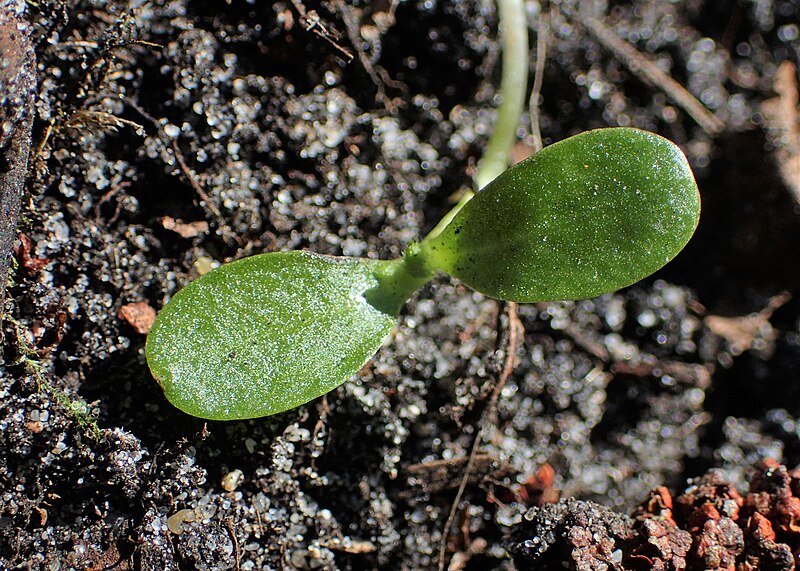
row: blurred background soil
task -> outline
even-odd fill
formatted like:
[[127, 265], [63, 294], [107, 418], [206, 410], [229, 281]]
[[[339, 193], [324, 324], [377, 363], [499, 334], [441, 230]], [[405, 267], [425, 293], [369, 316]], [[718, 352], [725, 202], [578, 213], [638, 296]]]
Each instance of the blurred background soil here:
[[[490, 0], [254, 1], [237, 0], [77, 1], [4, 2], [36, 56], [36, 87], [30, 157], [6, 298], [0, 400], [0, 569], [92, 570], [435, 569], [444, 543], [447, 569], [794, 569], [800, 534], [800, 413], [800, 112], [797, 95], [800, 7], [799, 0], [526, 2], [534, 66], [544, 61], [539, 125], [545, 145], [592, 127], [627, 125], [658, 132], [682, 146], [696, 172], [705, 210], [695, 238], [674, 262], [641, 284], [592, 300], [515, 307], [479, 296], [451, 279], [435, 279], [407, 304], [392, 339], [356, 377], [320, 400], [273, 418], [220, 424], [187, 417], [165, 401], [142, 356], [147, 323], [180, 287], [217, 263], [265, 251], [303, 249], [329, 254], [390, 258], [429, 231], [471, 179], [494, 120], [499, 79], [496, 6]], [[515, 155], [526, 156], [534, 145], [527, 113]], [[492, 415], [489, 401], [508, 361], [512, 365]]]

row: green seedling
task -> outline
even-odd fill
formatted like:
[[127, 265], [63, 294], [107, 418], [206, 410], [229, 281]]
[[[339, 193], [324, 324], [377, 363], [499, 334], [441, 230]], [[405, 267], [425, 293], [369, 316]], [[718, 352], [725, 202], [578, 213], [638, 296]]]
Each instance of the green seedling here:
[[592, 297], [630, 285], [656, 271], [676, 255], [689, 240], [699, 220], [700, 203], [697, 187], [685, 157], [676, 145], [659, 136], [629, 127], [589, 131], [552, 145], [500, 174], [424, 240], [409, 247], [402, 258], [388, 261], [327, 256], [306, 252], [265, 253], [226, 264], [194, 281], [177, 293], [158, 315], [145, 345], [150, 369], [175, 407], [198, 417], [221, 420], [253, 418], [284, 412], [325, 394], [356, 374], [391, 334], [401, 308], [411, 294], [437, 274], [448, 274], [489, 297], [523, 303]]

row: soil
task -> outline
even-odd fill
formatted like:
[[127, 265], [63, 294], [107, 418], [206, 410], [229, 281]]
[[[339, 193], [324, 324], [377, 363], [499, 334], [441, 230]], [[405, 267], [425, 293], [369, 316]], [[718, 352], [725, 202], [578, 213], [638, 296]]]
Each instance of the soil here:
[[[681, 145], [695, 170], [705, 207], [700, 227], [687, 249], [658, 274], [627, 289], [592, 300], [510, 307], [441, 277], [419, 291], [403, 311], [393, 338], [357, 376], [324, 398], [279, 416], [241, 422], [202, 422], [171, 407], [149, 373], [142, 353], [149, 316], [206, 267], [257, 252], [300, 249], [329, 254], [391, 258], [432, 228], [461, 190], [468, 187], [495, 117], [499, 71], [496, 6], [488, 0], [323, 0], [319, 3], [191, 0], [5, 2], [2, 25], [12, 22], [37, 59], [34, 109], [12, 109], [16, 145], [26, 146], [25, 116], [33, 116], [27, 174], [4, 307], [0, 416], [0, 569], [93, 570], [436, 569], [443, 541], [448, 569], [795, 569], [800, 543], [800, 413], [800, 175], [796, 68], [800, 55], [800, 0], [527, 2], [532, 44], [549, 24], [539, 124], [545, 145], [590, 128], [625, 124], [657, 132]], [[713, 116], [697, 121], [666, 84], [649, 79], [592, 22], [599, 22], [678, 83]], [[494, 415], [483, 415], [508, 355], [515, 314], [525, 330]], [[480, 426], [481, 439], [450, 529], [443, 533]], [[534, 143], [527, 114], [516, 154], [528, 155]]]

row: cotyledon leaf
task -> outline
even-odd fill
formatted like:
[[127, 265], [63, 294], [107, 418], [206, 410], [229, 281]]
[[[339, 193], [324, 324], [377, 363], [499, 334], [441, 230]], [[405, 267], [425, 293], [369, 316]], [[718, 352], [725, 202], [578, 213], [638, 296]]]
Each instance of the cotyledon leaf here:
[[523, 302], [588, 298], [622, 288], [648, 276], [672, 259], [687, 243], [699, 222], [700, 196], [686, 157], [675, 144], [657, 135], [632, 128], [611, 128], [586, 132], [554, 144], [505, 171], [472, 198], [441, 233], [419, 245], [429, 265], [456, 277], [481, 293], [500, 299]]
[[148, 365], [172, 404], [187, 413], [203, 418], [228, 420], [261, 417], [294, 408], [328, 392], [355, 374], [380, 347], [392, 331], [401, 304], [425, 280], [390, 278], [401, 263], [325, 256], [304, 252], [265, 253], [223, 265], [186, 286], [174, 296], [158, 315], [146, 342]]

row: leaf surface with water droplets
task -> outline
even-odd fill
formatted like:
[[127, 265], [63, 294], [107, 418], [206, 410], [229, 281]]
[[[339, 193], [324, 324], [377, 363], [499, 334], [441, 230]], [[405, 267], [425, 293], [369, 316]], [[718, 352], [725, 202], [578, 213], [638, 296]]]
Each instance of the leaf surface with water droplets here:
[[507, 170], [474, 196], [439, 235], [422, 245], [431, 265], [461, 280], [474, 289], [495, 298], [523, 302], [588, 298], [625, 287], [655, 272], [673, 258], [690, 239], [699, 221], [700, 199], [694, 178], [684, 154], [674, 143], [654, 134], [631, 128], [612, 128], [586, 132], [552, 145]]
[[393, 301], [381, 304], [379, 281], [375, 273], [388, 262], [326, 256], [303, 252], [261, 254], [224, 265], [196, 280], [178, 292], [159, 314], [147, 339], [146, 354], [150, 369], [172, 404], [185, 412], [202, 418], [226, 420], [260, 417], [286, 411], [327, 393], [358, 372], [389, 336], [395, 324], [398, 304]]

